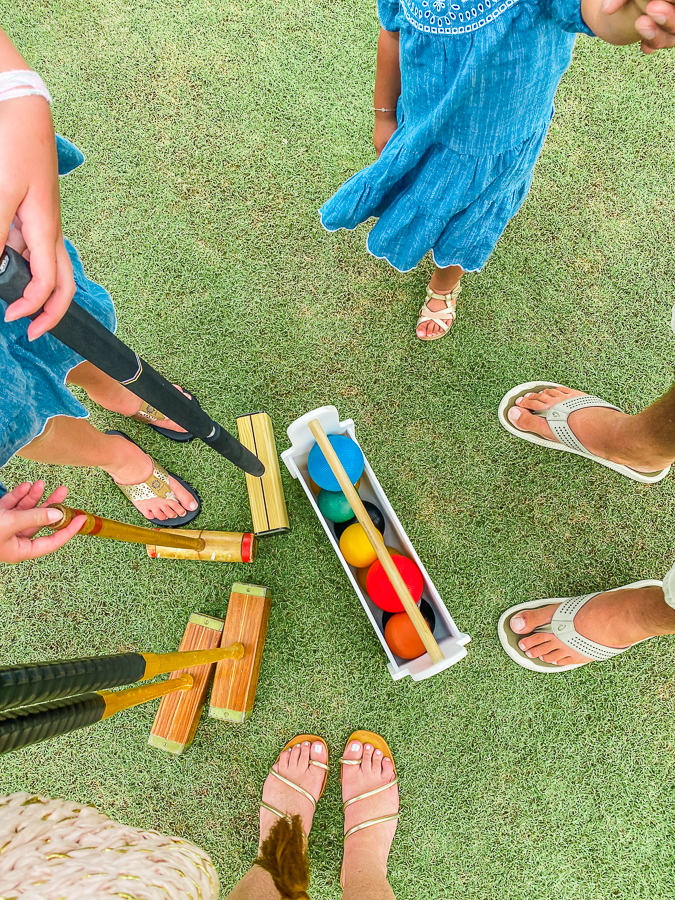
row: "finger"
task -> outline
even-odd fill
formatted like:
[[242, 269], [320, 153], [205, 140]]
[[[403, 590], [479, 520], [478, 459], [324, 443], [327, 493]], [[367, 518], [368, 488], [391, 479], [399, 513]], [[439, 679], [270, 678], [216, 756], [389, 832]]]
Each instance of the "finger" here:
[[34, 534], [40, 529], [57, 522], [62, 518], [62, 514], [57, 510], [39, 507], [34, 509], [19, 511], [13, 511], [10, 515], [12, 516], [10, 528], [14, 529], [14, 533], [24, 536], [30, 536], [30, 531]]
[[45, 484], [44, 480], [38, 480], [32, 484], [28, 492], [25, 496], [15, 508], [19, 510], [33, 509], [38, 505], [44, 492]]
[[611, 15], [617, 11], [626, 4], [626, 0], [603, 0], [602, 7], [602, 12], [607, 15]]
[[667, 49], [675, 46], [675, 34], [671, 34], [664, 31], [648, 16], [640, 16], [635, 23], [636, 30], [643, 39], [641, 45], [642, 52], [648, 55], [656, 50], [663, 49]]
[[28, 548], [21, 544], [22, 553], [27, 551], [28, 555], [22, 555], [22, 559], [35, 559], [51, 553], [59, 549], [76, 535], [80, 529], [86, 522], [86, 516], [76, 516], [69, 524], [66, 528], [28, 542]]
[[[44, 305], [42, 313], [30, 324], [27, 331], [29, 340], [34, 340], [53, 328], [63, 317], [70, 305], [76, 290], [72, 265], [62, 238], [60, 237], [56, 252], [57, 268], [55, 289]], [[31, 255], [31, 265], [35, 257]]]
[[9, 510], [14, 509], [15, 507], [23, 498], [27, 494], [31, 487], [31, 482], [25, 482], [15, 487], [12, 491], [11, 491], [4, 495], [0, 500], [0, 509]]
[[24, 222], [23, 234], [30, 252], [31, 280], [25, 289], [23, 297], [10, 305], [5, 316], [7, 322], [37, 313], [49, 299], [56, 287], [57, 281], [57, 257], [56, 252], [57, 236], [48, 217], [44, 215], [32, 224], [30, 218], [26, 222], [26, 213], [22, 210], [22, 218]]
[[62, 503], [66, 499], [68, 492], [68, 488], [65, 486], [59, 486], [42, 504], [42, 506], [47, 506], [51, 504], [58, 503]]
[[652, 0], [648, 4], [645, 11], [648, 16], [665, 31], [675, 34], [675, 6], [671, 3], [664, 0]]

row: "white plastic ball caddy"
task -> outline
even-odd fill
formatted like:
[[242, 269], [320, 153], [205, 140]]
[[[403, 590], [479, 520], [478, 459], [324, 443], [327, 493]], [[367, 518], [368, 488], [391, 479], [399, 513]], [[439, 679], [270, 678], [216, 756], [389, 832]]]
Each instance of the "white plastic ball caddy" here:
[[354, 572], [342, 555], [331, 524], [321, 513], [310, 485], [307, 464], [308, 454], [316, 441], [308, 426], [309, 421], [317, 419], [327, 434], [347, 435], [357, 443], [353, 419], [340, 421], [336, 406], [324, 406], [305, 414], [289, 425], [287, 434], [292, 446], [282, 453], [281, 457], [293, 477], [299, 480], [310, 503], [321, 523], [359, 599], [388, 659], [388, 670], [395, 681], [408, 675], [415, 681], [424, 680], [450, 667], [467, 655], [466, 645], [471, 637], [458, 629], [380, 485], [364, 452], [365, 468], [358, 490], [361, 499], [375, 503], [384, 513], [386, 524], [384, 538], [386, 544], [397, 549], [412, 559], [419, 567], [424, 579], [423, 599], [433, 608], [436, 621], [433, 633], [444, 659], [433, 665], [427, 652], [415, 660], [404, 660], [393, 655], [385, 640], [382, 621], [384, 613], [370, 599], [358, 584]]

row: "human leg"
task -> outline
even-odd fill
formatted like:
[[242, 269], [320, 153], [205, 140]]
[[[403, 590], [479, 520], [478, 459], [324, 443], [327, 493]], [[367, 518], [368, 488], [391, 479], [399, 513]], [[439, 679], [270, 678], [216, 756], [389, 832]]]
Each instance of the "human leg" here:
[[[371, 743], [351, 739], [343, 753], [342, 790], [345, 803], [345, 842], [343, 872], [343, 900], [396, 900], [387, 879], [387, 859], [396, 829], [396, 820], [399, 807], [398, 789], [395, 783], [395, 772], [392, 759]], [[367, 821], [381, 818], [388, 820], [349, 833], [351, 829]], [[377, 792], [351, 803], [347, 801], [373, 791]]]
[[[574, 616], [574, 628], [583, 638], [607, 648], [620, 649], [659, 635], [675, 634], [675, 566], [665, 577], [661, 586], [654, 585], [628, 588], [599, 593], [586, 602]], [[555, 666], [577, 665], [589, 662], [589, 657], [571, 647], [551, 632], [534, 630], [549, 625], [560, 604], [554, 603], [530, 609], [519, 609], [510, 618], [508, 624], [513, 633], [524, 636], [518, 642], [518, 647], [529, 659], [538, 659]]]
[[[578, 439], [588, 451], [595, 455], [629, 467], [641, 472], [653, 472], [665, 469], [675, 461], [675, 383], [669, 391], [640, 413], [632, 416], [606, 408], [596, 407], [581, 409], [570, 414], [568, 424]], [[516, 405], [508, 411], [508, 420], [520, 430], [533, 433], [551, 441], [557, 441], [545, 418], [534, 413], [551, 407], [564, 400], [585, 396], [583, 392], [561, 386], [527, 394], [516, 401]]]
[[[67, 382], [83, 388], [91, 399], [104, 408], [121, 414], [130, 417], [137, 415], [143, 404], [141, 399], [87, 360], [71, 370], [67, 377]], [[169, 419], [160, 421], [162, 428], [178, 432], [186, 431]]]
[[[263, 789], [263, 804], [260, 810], [260, 847], [265, 859], [265, 843], [279, 821], [279, 817], [270, 811], [270, 807], [291, 817], [297, 816], [304, 835], [309, 835], [316, 801], [320, 796], [325, 782], [328, 753], [325, 745], [321, 740], [305, 741], [283, 751], [271, 770], [277, 774], [268, 776]], [[228, 900], [278, 900], [287, 892], [278, 890], [271, 873], [261, 866], [259, 859], [236, 885], [228, 896]], [[303, 850], [306, 854], [306, 839], [301, 835]], [[296, 785], [302, 792], [295, 789], [290, 785]], [[305, 790], [314, 800], [305, 795]], [[297, 847], [290, 850], [297, 853]]]
[[[459, 286], [461, 277], [464, 273], [460, 266], [452, 266], [445, 268], [436, 267], [429, 283], [429, 290], [435, 294], [447, 295], [455, 291]], [[441, 325], [431, 320], [419, 323], [416, 329], [417, 336], [421, 339], [427, 339], [435, 335], [440, 335], [443, 330]], [[444, 300], [428, 296], [426, 305], [430, 311], [437, 312], [448, 308]], [[450, 327], [455, 317], [449, 313], [447, 317], [441, 317], [442, 321]], [[456, 302], [450, 308], [454, 310]]]
[[[17, 453], [22, 457], [47, 464], [86, 467], [98, 467], [105, 471], [120, 485], [140, 484], [152, 475], [154, 464], [152, 458], [133, 444], [121, 437], [101, 433], [86, 420], [67, 416], [56, 416], [49, 420], [42, 434], [35, 438]], [[156, 498], [133, 503], [146, 518], [164, 520], [184, 516], [187, 510], [197, 509], [197, 503], [188, 491], [174, 478], [169, 478], [169, 485], [176, 499]]]

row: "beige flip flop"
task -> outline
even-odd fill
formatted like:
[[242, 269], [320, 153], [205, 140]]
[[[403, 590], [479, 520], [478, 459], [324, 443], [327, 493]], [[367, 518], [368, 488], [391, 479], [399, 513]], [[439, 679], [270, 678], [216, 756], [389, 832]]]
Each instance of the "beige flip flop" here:
[[[443, 294], [433, 292], [428, 286], [426, 291], [427, 301], [419, 310], [416, 326], [416, 335], [420, 341], [430, 341], [442, 338], [447, 334], [454, 323], [456, 316], [456, 301], [461, 291], [461, 282], [453, 291]], [[442, 330], [435, 334], [426, 336], [422, 338], [417, 335], [417, 328], [429, 320], [440, 326]], [[445, 301], [446, 309], [436, 310], [429, 309], [428, 302], [432, 299]], [[443, 320], [450, 318], [449, 323]]]
[[[567, 671], [581, 667], [593, 661], [605, 661], [624, 652], [635, 644], [622, 648], [613, 648], [598, 644], [579, 634], [574, 627], [574, 618], [581, 608], [601, 591], [589, 594], [570, 598], [553, 598], [536, 600], [519, 604], [508, 609], [501, 615], [498, 625], [498, 635], [503, 648], [509, 657], [520, 666], [534, 672], [549, 674]], [[537, 658], [530, 658], [518, 645], [519, 640], [536, 633], [550, 633], [572, 649], [588, 657], [588, 662], [561, 665], [556, 665]], [[556, 603], [560, 604], [553, 616], [551, 623], [536, 628], [528, 634], [514, 632], [510, 625], [511, 619], [521, 611], [542, 608]], [[610, 590], [612, 591], [662, 586], [662, 582], [655, 580], [645, 580]]]

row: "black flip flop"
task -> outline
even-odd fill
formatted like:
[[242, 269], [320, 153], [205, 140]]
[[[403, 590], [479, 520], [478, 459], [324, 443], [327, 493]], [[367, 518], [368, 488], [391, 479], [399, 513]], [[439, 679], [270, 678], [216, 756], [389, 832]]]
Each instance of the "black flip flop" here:
[[[144, 418], [134, 420], [147, 425], [161, 435], [175, 442], [183, 443], [192, 441], [196, 438], [191, 432], [177, 432], [174, 430], [164, 428], [155, 424]], [[195, 396], [189, 392], [186, 392], [191, 400], [201, 409], [201, 405]]]
[[[186, 525], [195, 520], [202, 510], [202, 504], [201, 499], [194, 487], [171, 471], [166, 470], [170, 476], [180, 483], [197, 502], [198, 505], [196, 510], [187, 512], [186, 516], [163, 520], [146, 518], [146, 520], [156, 526], [166, 528], [174, 528]], [[123, 432], [116, 430], [109, 430], [104, 433], [108, 435], [120, 436], [141, 449], [139, 445]], [[119, 485], [115, 482], [116, 486], [122, 487]]]

